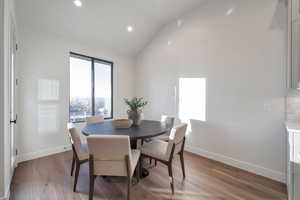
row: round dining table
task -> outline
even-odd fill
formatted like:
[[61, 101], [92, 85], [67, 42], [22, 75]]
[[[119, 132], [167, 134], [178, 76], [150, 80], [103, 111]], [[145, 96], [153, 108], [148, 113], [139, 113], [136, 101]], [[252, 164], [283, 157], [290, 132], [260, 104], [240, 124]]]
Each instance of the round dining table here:
[[[137, 141], [139, 140], [143, 140], [147, 139], [164, 134], [165, 133], [171, 129], [169, 128], [168, 128], [167, 124], [163, 122], [150, 120], [143, 120], [139, 126], [132, 126], [129, 128], [118, 128], [115, 126], [115, 122], [113, 120], [110, 120], [101, 122], [95, 124], [87, 125], [82, 129], [82, 133], [87, 136], [92, 135], [128, 135], [130, 138], [131, 148], [136, 150], [137, 146]], [[143, 168], [142, 169], [141, 178], [145, 178], [149, 175], [149, 171], [147, 169]]]
[[87, 125], [82, 129], [82, 133], [87, 136], [92, 135], [127, 135], [130, 137], [131, 145], [132, 148], [135, 149], [137, 148], [137, 142], [139, 139], [143, 140], [157, 136], [161, 135], [169, 131], [169, 129], [166, 124], [166, 123], [158, 121], [148, 120], [143, 120], [139, 126], [132, 126], [129, 128], [118, 128], [115, 126], [115, 122], [112, 120], [108, 120], [110, 121], [106, 121], [100, 122], [95, 124]]

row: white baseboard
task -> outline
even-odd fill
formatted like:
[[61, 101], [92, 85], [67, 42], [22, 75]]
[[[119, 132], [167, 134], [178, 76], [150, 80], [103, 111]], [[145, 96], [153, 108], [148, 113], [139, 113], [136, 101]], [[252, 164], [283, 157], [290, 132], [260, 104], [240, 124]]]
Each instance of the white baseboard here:
[[286, 177], [284, 173], [270, 169], [260, 166], [246, 162], [242, 161], [216, 153], [207, 151], [199, 148], [198, 147], [186, 146], [185, 149], [186, 151], [197, 154], [204, 157], [221, 162], [229, 165], [235, 167], [248, 171], [252, 173], [266, 177], [283, 183], [286, 183]]
[[10, 196], [10, 190], [8, 190], [5, 195], [4, 197], [0, 197], [0, 200], [9, 200]]
[[51, 155], [58, 153], [59, 153], [71, 150], [71, 145], [63, 145], [65, 146], [60, 146], [52, 148], [45, 149], [35, 152], [23, 154], [21, 154], [17, 157], [17, 161], [18, 163], [22, 162], [39, 158]]

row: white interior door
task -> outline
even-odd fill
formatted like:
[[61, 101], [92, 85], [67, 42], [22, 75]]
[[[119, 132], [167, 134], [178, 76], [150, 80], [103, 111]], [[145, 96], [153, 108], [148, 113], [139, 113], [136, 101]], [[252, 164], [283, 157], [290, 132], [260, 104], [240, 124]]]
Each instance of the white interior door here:
[[17, 120], [17, 90], [17, 74], [16, 57], [16, 53], [17, 47], [16, 40], [15, 27], [13, 23], [11, 25], [10, 46], [10, 57], [9, 78], [9, 84], [10, 104], [10, 156], [11, 160], [10, 164], [11, 168], [11, 176], [13, 173], [13, 171], [16, 165], [16, 157], [17, 153], [16, 146], [16, 140]]

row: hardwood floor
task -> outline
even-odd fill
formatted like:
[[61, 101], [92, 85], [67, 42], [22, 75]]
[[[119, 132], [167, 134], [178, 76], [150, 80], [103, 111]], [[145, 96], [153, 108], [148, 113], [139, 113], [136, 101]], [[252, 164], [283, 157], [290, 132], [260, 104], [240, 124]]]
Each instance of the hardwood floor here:
[[[169, 183], [167, 167], [159, 163], [156, 168], [150, 168], [150, 175], [132, 187], [131, 200], [179, 199], [180, 200], [286, 200], [287, 196], [286, 192], [285, 185], [217, 162], [189, 153], [185, 153], [186, 173], [186, 179], [182, 181], [182, 174], [179, 161], [177, 155], [173, 164], [175, 183], [175, 193], [172, 197]], [[89, 184], [88, 165], [83, 165], [80, 172], [76, 193], [72, 192], [73, 179], [70, 175], [72, 156], [72, 152], [66, 152], [22, 163], [16, 169], [12, 184], [10, 200], [88, 200]], [[111, 199], [125, 199], [126, 195], [126, 180], [121, 178], [108, 178], [97, 177], [95, 184], [94, 200]]]

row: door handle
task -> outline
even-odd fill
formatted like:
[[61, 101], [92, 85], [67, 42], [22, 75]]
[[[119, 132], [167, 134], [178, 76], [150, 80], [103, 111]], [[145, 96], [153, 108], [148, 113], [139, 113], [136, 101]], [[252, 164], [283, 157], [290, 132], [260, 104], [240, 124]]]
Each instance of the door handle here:
[[17, 122], [17, 117], [19, 116], [16, 115], [14, 120], [10, 120], [11, 125], [12, 123], [16, 124]]
[[10, 122], [12, 125], [12, 123], [16, 124], [17, 122], [16, 118], [15, 120], [11, 120]]

